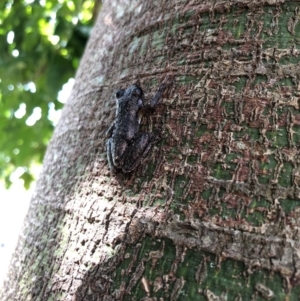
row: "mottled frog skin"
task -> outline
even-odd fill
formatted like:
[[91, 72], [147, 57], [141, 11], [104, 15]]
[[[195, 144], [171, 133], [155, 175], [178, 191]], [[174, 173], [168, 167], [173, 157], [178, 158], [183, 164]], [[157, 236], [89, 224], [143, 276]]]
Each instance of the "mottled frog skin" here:
[[141, 113], [150, 113], [154, 111], [161, 97], [168, 85], [163, 82], [149, 104], [144, 104], [144, 94], [142, 89], [137, 85], [132, 85], [125, 89], [120, 89], [116, 94], [116, 118], [112, 125], [109, 128], [106, 134], [108, 139], [106, 144], [107, 148], [107, 154], [108, 162], [111, 172], [115, 173], [119, 171], [126, 173], [133, 171], [147, 155], [152, 146], [156, 140], [154, 133], [145, 133], [139, 132]]

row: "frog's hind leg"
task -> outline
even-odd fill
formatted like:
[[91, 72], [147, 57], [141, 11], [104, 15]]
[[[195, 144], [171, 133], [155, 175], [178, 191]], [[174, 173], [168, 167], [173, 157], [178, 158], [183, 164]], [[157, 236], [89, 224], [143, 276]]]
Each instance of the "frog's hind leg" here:
[[118, 170], [114, 167], [112, 155], [112, 147], [111, 142], [112, 142], [111, 140], [113, 139], [108, 139], [106, 143], [107, 157], [109, 168], [110, 170], [114, 175], [117, 171]]
[[123, 172], [127, 172], [126, 173], [130, 172], [136, 168], [145, 158], [149, 152], [152, 146], [156, 141], [156, 136], [152, 133], [137, 133], [132, 142], [128, 147], [128, 148], [124, 157], [125, 158], [123, 167], [122, 168]]

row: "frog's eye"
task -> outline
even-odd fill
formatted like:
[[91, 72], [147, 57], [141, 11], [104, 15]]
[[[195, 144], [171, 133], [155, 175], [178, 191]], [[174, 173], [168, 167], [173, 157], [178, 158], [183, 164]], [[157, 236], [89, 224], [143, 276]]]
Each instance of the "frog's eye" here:
[[124, 95], [125, 91], [124, 89], [121, 89], [117, 91], [116, 94], [116, 98], [118, 99], [122, 97]]

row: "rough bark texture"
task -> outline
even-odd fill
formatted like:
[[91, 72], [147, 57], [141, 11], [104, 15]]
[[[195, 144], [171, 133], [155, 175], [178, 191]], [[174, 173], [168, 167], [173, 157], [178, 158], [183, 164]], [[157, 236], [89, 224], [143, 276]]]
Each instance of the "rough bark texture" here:
[[[116, 1], [105, 1], [77, 75], [75, 86], [45, 157], [44, 170], [37, 186], [20, 241], [9, 270], [9, 281], [5, 284], [1, 300], [160, 300], [257, 300], [270, 298], [296, 300], [299, 293], [300, 269], [300, 167], [300, 105], [299, 26], [300, 6], [298, 1], [273, 0], [155, 1]], [[105, 132], [114, 117], [114, 102], [112, 95], [117, 88], [125, 87], [139, 80], [148, 97], [155, 92], [159, 84], [167, 74], [175, 76], [174, 83], [153, 117], [143, 119], [143, 130], [161, 132], [162, 139], [143, 163], [131, 176], [111, 176], [107, 166], [105, 148]]]

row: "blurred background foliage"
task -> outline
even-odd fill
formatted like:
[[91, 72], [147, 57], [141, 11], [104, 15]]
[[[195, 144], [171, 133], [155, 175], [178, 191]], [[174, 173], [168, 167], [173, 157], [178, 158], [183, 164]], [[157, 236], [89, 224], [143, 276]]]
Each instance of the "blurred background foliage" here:
[[14, 177], [22, 178], [26, 189], [34, 179], [33, 168], [36, 164], [41, 164], [46, 148], [60, 114], [63, 103], [67, 100], [66, 91], [72, 86], [74, 76], [97, 14], [101, 5], [101, 1], [91, 0], [3, 0], [0, 5], [0, 159], [0, 180], [5, 181], [6, 188], [11, 185]]

